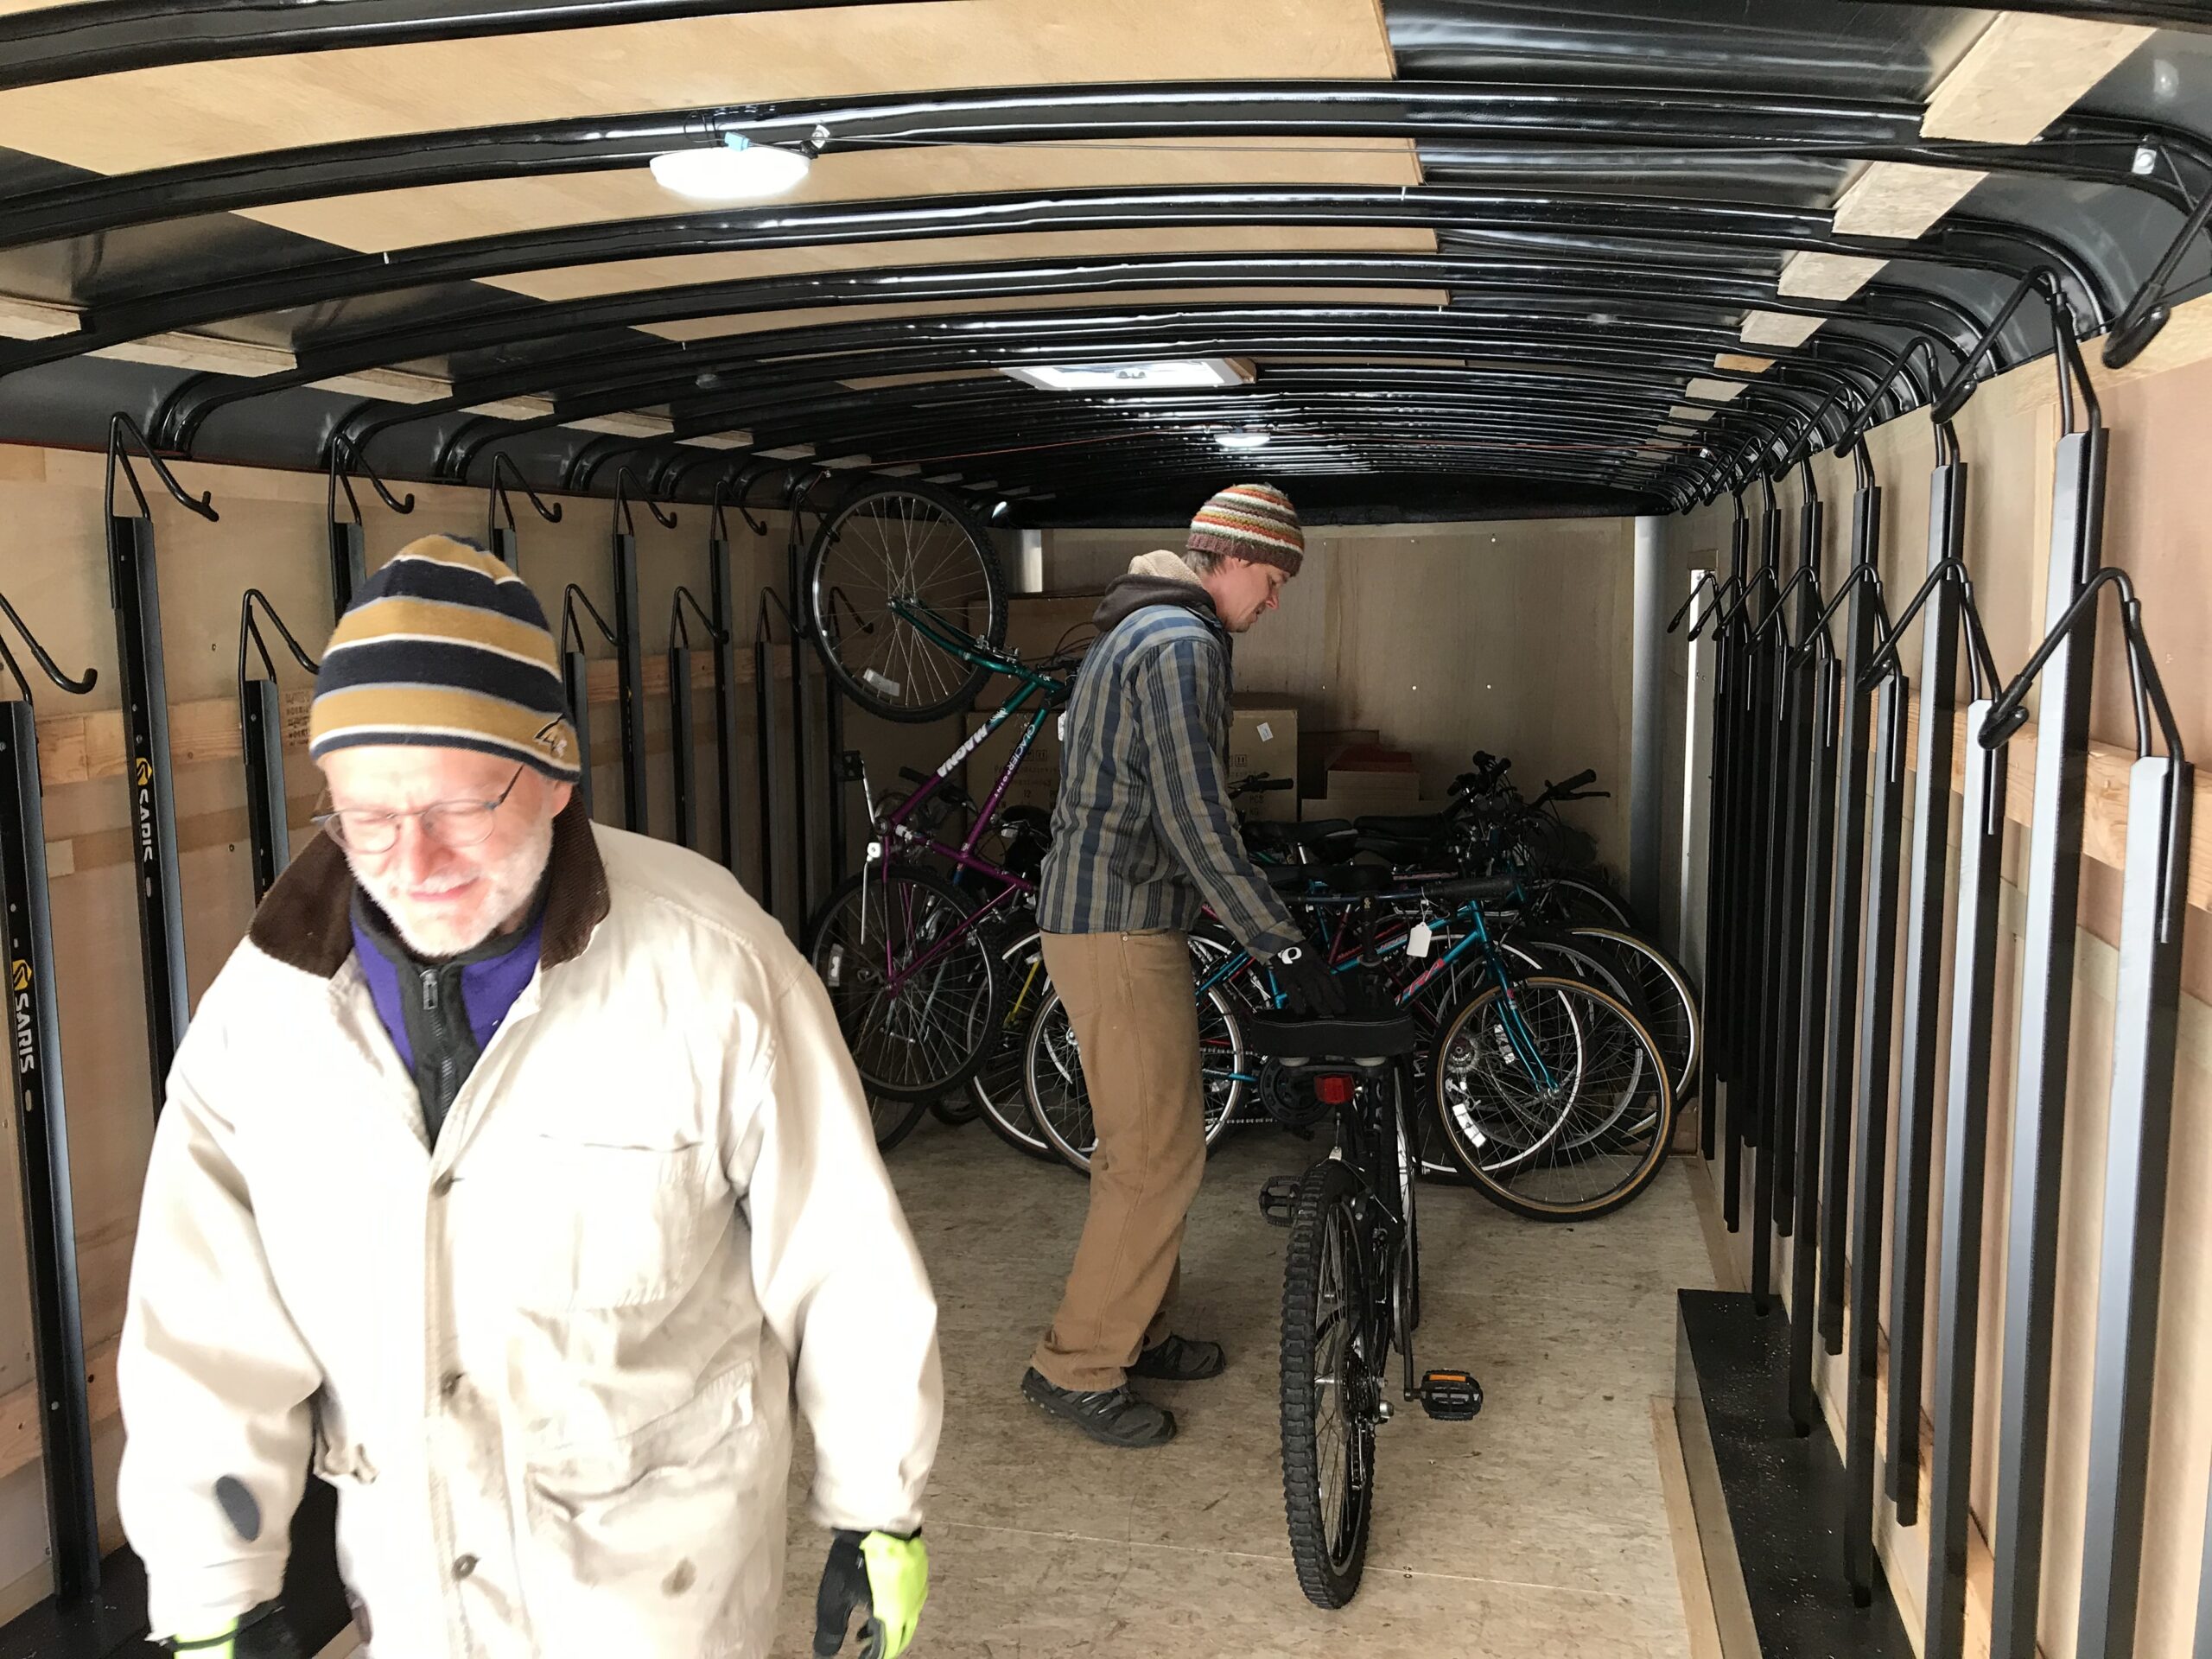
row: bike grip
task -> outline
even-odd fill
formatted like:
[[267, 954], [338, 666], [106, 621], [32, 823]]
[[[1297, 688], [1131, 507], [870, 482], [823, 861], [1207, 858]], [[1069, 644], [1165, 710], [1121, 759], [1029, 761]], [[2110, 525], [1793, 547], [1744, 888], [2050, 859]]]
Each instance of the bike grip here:
[[1597, 780], [1598, 774], [1595, 769], [1586, 769], [1562, 781], [1553, 787], [1561, 792], [1579, 791]]

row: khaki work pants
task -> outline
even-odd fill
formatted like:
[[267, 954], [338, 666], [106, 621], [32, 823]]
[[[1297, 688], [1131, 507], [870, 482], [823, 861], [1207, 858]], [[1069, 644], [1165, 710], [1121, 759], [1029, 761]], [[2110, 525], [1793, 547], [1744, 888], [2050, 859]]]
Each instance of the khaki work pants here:
[[1205, 1160], [1201, 1073], [1191, 958], [1181, 931], [1042, 936], [1044, 961], [1073, 1027], [1098, 1139], [1090, 1163], [1090, 1205], [1061, 1305], [1031, 1364], [1054, 1386], [1084, 1392], [1118, 1388], [1139, 1351], [1167, 1335], [1167, 1309], [1176, 1292], [1186, 1212], [1200, 1185]]

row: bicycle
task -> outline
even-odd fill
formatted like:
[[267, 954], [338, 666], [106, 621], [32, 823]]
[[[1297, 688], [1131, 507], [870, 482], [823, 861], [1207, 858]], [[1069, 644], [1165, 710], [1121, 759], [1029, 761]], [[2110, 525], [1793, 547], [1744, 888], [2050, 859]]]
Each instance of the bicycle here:
[[[1034, 897], [1035, 881], [983, 856], [979, 849], [1007, 788], [1049, 717], [1068, 700], [1067, 661], [1052, 658], [1033, 665], [959, 630], [927, 606], [897, 599], [891, 607], [900, 623], [982, 677], [1002, 673], [1018, 683], [998, 710], [907, 795], [878, 811], [871, 791], [865, 797], [874, 833], [863, 868], [833, 892], [808, 926], [807, 957], [829, 988], [842, 1032], [866, 1084], [895, 1099], [927, 1100], [967, 1084], [1001, 1025], [1001, 938]], [[988, 798], [976, 805], [949, 777], [978, 746], [1024, 709], [1027, 719]], [[957, 842], [939, 836], [940, 797], [971, 810], [972, 822]], [[953, 867], [950, 879], [921, 865], [924, 859], [941, 859]]]
[[[1306, 1598], [1323, 1609], [1342, 1608], [1357, 1592], [1363, 1570], [1375, 1495], [1376, 1431], [1394, 1415], [1387, 1377], [1394, 1346], [1402, 1358], [1402, 1398], [1438, 1421], [1471, 1421], [1484, 1404], [1479, 1382], [1465, 1370], [1433, 1370], [1416, 1376], [1413, 1337], [1421, 1319], [1416, 1198], [1418, 1157], [1409, 1113], [1408, 1066], [1421, 1038], [1404, 1010], [1318, 1020], [1255, 1013], [1248, 1024], [1251, 1050], [1286, 1069], [1337, 1125], [1332, 1152], [1298, 1177], [1277, 1177], [1262, 1185], [1259, 1206], [1271, 1224], [1288, 1226], [1280, 1338], [1279, 1410], [1286, 1519], [1297, 1577]], [[1372, 957], [1373, 895], [1349, 900], [1361, 909], [1363, 958]], [[1446, 883], [1440, 898], [1478, 896], [1492, 882]]]

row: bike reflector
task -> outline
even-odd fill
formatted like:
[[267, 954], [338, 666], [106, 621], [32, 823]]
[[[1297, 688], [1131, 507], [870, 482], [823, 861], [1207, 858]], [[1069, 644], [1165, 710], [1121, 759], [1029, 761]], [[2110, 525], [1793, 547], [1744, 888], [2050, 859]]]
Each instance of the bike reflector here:
[[1352, 1076], [1339, 1073], [1321, 1075], [1314, 1079], [1314, 1090], [1317, 1100], [1325, 1106], [1337, 1107], [1349, 1105], [1354, 1098], [1356, 1084]]

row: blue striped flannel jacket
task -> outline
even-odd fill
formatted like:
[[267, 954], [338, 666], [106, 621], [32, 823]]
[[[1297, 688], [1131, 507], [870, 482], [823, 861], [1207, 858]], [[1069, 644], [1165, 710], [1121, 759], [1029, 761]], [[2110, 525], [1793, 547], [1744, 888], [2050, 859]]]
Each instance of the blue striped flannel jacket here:
[[1244, 855], [1226, 794], [1225, 758], [1230, 710], [1230, 643], [1194, 583], [1192, 604], [1172, 596], [1134, 610], [1111, 626], [1084, 658], [1067, 715], [1059, 787], [1039, 902], [1039, 924], [1046, 931], [1069, 934], [1189, 928], [1202, 900], [1254, 956], [1265, 958], [1305, 934]]

